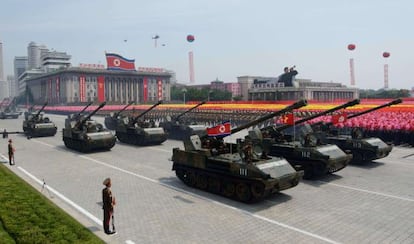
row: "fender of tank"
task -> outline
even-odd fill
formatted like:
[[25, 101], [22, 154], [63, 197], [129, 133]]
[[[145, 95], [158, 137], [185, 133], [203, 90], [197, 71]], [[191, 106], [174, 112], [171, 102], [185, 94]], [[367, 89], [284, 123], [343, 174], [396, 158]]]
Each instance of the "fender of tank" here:
[[[349, 134], [343, 132], [339, 133], [340, 131], [332, 128], [332, 123], [319, 124], [321, 123], [312, 126], [319, 140], [325, 143], [335, 144], [344, 151], [351, 152], [353, 156], [351, 163], [362, 163], [386, 157], [392, 150], [393, 146], [386, 143], [379, 138], [375, 137], [364, 137], [362, 131], [356, 128], [350, 131]], [[351, 119], [358, 116], [368, 113], [390, 106], [402, 103], [402, 99], [395, 99], [393, 101], [361, 112], [349, 115], [347, 119]]]
[[[225, 143], [223, 139], [211, 138], [205, 136], [201, 138], [197, 135], [192, 135], [188, 138], [184, 139], [184, 150], [178, 148], [174, 148], [172, 158], [173, 164], [172, 168], [175, 172], [177, 177], [187, 185], [193, 187], [228, 197], [243, 202], [257, 202], [270, 195], [295, 186], [299, 183], [302, 173], [295, 170], [284, 158], [268, 156], [262, 152], [261, 145], [257, 140], [253, 146], [252, 141], [247, 139], [238, 139], [236, 143]], [[263, 120], [261, 118], [231, 130], [232, 134], [247, 128], [258, 124], [271, 117]], [[307, 102], [302, 100], [274, 114], [280, 114], [301, 106]]]
[[359, 98], [333, 108], [294, 122], [294, 125], [282, 125], [278, 127], [269, 127], [262, 129], [263, 133], [266, 130], [264, 143], [269, 150], [269, 155], [283, 157], [287, 159], [296, 169], [304, 171], [304, 179], [311, 179], [315, 177], [319, 177], [327, 174], [336, 172], [346, 167], [352, 158], [352, 155], [345, 152], [336, 145], [330, 144], [322, 144], [315, 137], [311, 128], [308, 124], [299, 125], [310, 120], [359, 103]]
[[192, 135], [198, 135], [202, 137], [206, 135], [206, 126], [186, 121], [183, 116], [207, 102], [203, 101], [189, 109], [172, 118], [167, 116], [164, 121], [160, 123], [160, 127], [164, 127], [163, 128], [167, 134], [169, 139], [182, 140], [188, 138]]
[[109, 150], [115, 145], [116, 139], [113, 133], [103, 127], [103, 125], [91, 119], [94, 114], [103, 107], [107, 104], [104, 102], [99, 105], [95, 110], [86, 115], [80, 116], [74, 119], [70, 116], [65, 119], [65, 127], [63, 130], [63, 140], [66, 147], [77, 151], [84, 152], [88, 152], [98, 150]]
[[121, 120], [125, 118], [125, 116], [121, 116], [121, 113], [126, 110], [129, 106], [130, 106], [135, 102], [130, 102], [121, 109], [119, 111], [110, 113], [109, 115], [105, 116], [104, 121], [105, 127], [110, 130], [115, 130], [117, 126], [118, 122], [118, 120]]
[[161, 100], [137, 116], [133, 118], [129, 118], [125, 117], [117, 120], [117, 124], [115, 130], [117, 139], [124, 143], [143, 146], [150, 145], [158, 145], [162, 143], [167, 140], [167, 136], [162, 127], [156, 127], [154, 123], [146, 123], [139, 120], [141, 118], [147, 113], [163, 102]]
[[47, 117], [45, 117], [43, 111], [47, 104], [47, 101], [41, 108], [41, 109], [36, 112], [25, 113], [25, 119], [22, 126], [24, 132], [28, 138], [33, 137], [41, 137], [54, 136], [57, 132], [57, 126]]

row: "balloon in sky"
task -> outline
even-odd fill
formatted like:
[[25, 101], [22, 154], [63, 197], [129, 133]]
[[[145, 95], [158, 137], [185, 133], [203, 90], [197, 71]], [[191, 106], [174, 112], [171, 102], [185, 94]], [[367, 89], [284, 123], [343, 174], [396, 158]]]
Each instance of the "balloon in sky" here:
[[348, 46], [348, 50], [352, 50], [351, 51], [355, 49], [356, 47], [356, 45], [354, 44], [349, 44]]
[[195, 39], [196, 38], [192, 35], [187, 35], [187, 41], [189, 42], [193, 42]]

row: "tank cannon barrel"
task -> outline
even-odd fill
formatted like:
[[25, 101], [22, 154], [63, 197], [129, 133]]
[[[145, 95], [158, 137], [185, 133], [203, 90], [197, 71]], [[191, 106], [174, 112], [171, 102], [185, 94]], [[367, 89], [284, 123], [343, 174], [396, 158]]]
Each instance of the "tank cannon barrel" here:
[[203, 101], [199, 103], [195, 106], [183, 112], [175, 117], [175, 120], [177, 120], [181, 117], [195, 109], [202, 105], [206, 103], [206, 101]]
[[147, 113], [151, 111], [153, 109], [159, 105], [163, 103], [163, 101], [161, 100], [159, 101], [155, 104], [153, 105], [149, 108], [134, 118], [133, 119], [130, 124], [133, 125], [136, 123], [137, 123], [138, 119], [142, 117]]
[[132, 101], [130, 102], [120, 110], [118, 112], [114, 113], [113, 117], [116, 118], [124, 111], [135, 102]]
[[338, 110], [352, 106], [353, 106], [360, 103], [360, 101], [359, 99], [355, 99], [346, 103], [327, 110], [323, 111], [311, 116], [295, 121], [293, 125], [282, 125], [276, 128], [277, 131], [281, 131], [288, 128], [305, 122], [324, 115], [331, 113]]
[[48, 102], [45, 102], [43, 106], [41, 108], [33, 117], [33, 119], [39, 118], [38, 117], [42, 111], [43, 111], [46, 106], [47, 106]]
[[297, 109], [303, 107], [307, 105], [307, 101], [303, 99], [298, 101], [293, 104], [286, 107], [280, 110], [266, 115], [259, 118], [248, 123], [238, 127], [231, 130], [231, 134], [237, 133], [238, 132], [242, 130], [258, 124], [274, 117], [284, 114], [284, 113], [292, 111], [292, 110]]
[[106, 102], [101, 103], [95, 110], [94, 110], [85, 117], [79, 120], [76, 126], [77, 127], [81, 126], [82, 125], [87, 121], [102, 108], [106, 105]]
[[81, 111], [76, 114], [76, 116], [80, 116], [89, 106], [93, 104], [93, 102], [89, 102]]

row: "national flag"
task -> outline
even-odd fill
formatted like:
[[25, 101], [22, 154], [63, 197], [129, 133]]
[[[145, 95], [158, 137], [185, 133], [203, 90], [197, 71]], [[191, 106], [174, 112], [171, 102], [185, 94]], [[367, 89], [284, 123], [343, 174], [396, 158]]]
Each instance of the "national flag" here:
[[106, 53], [107, 67], [108, 70], [118, 70], [131, 71], [135, 71], [135, 63], [134, 65], [135, 60], [133, 59], [127, 59], [123, 57], [120, 55], [112, 53]]
[[332, 124], [344, 123], [347, 119], [347, 113], [340, 113], [332, 115]]
[[293, 113], [289, 113], [282, 116], [282, 123], [289, 125], [294, 125], [295, 121], [294, 115]]
[[223, 122], [223, 123], [213, 127], [209, 128], [207, 128], [207, 135], [210, 136], [221, 136], [230, 135], [231, 133], [231, 125], [229, 121], [225, 122]]

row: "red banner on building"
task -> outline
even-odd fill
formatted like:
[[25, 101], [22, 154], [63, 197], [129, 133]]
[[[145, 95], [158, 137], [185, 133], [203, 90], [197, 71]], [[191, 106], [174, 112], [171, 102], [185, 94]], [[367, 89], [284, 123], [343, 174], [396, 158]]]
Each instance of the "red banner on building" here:
[[143, 102], [145, 103], [147, 101], [148, 97], [148, 78], [146, 77], [144, 77], [143, 82]]
[[158, 80], [157, 83], [158, 96], [158, 100], [162, 100], [163, 96], [162, 89], [162, 80]]
[[50, 78], [48, 81], [48, 96], [47, 101], [50, 102], [52, 101], [52, 93], [53, 95], [52, 90], [52, 81]]
[[86, 100], [85, 92], [86, 90], [86, 84], [85, 86], [86, 81], [85, 76], [81, 75], [79, 78], [79, 98], [80, 102], [85, 102]]
[[59, 103], [60, 103], [60, 77], [56, 77], [56, 97], [55, 95], [56, 99], [56, 102]]
[[98, 76], [98, 92], [97, 90], [98, 96], [98, 101], [100, 102], [104, 102], [105, 100], [105, 89], [104, 76]]

